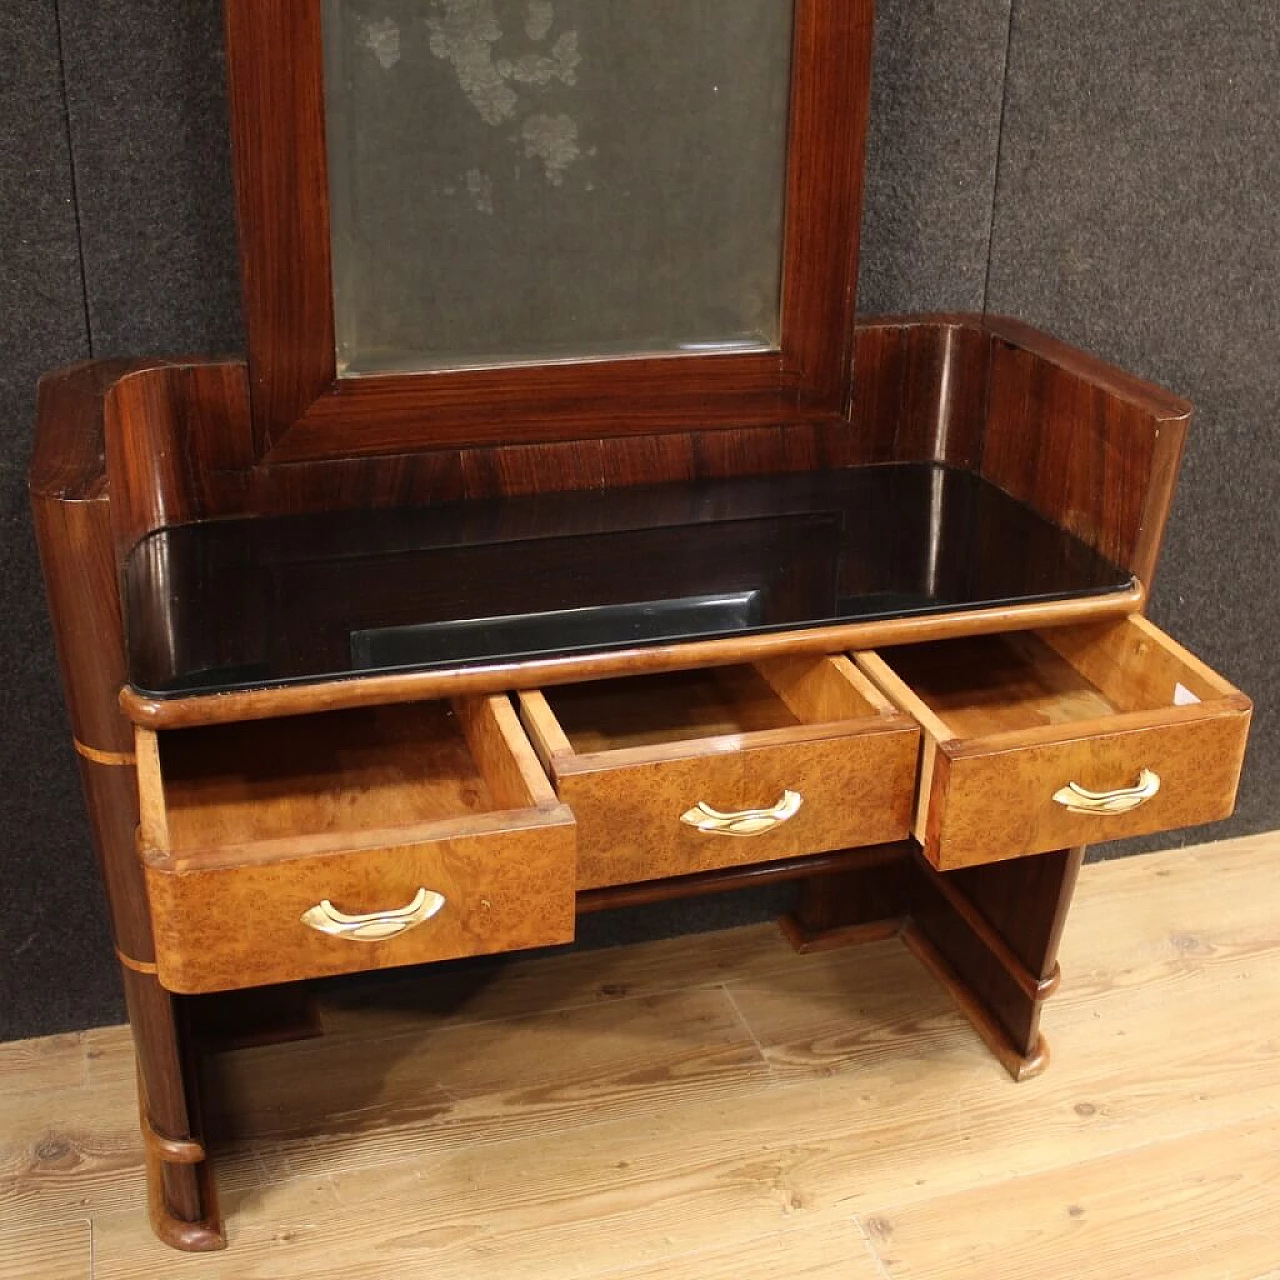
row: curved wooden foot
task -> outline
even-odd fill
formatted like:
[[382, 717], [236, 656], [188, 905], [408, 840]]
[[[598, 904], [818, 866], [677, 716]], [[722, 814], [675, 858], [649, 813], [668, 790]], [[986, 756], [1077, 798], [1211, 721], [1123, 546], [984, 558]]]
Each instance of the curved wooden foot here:
[[[166, 1245], [185, 1252], [207, 1252], [226, 1248], [225, 1234], [218, 1208], [209, 1161], [202, 1143], [191, 1139], [175, 1139], [157, 1132], [148, 1113], [142, 1084], [139, 1079], [140, 1123], [144, 1145], [149, 1217], [153, 1232]], [[174, 1212], [175, 1191], [179, 1203], [194, 1203], [203, 1207], [204, 1213], [200, 1219], [192, 1220]]]
[[1036, 1045], [1031, 1054], [1023, 1058], [1021, 1063], [1010, 1069], [1010, 1073], [1016, 1082], [1020, 1082], [1034, 1077], [1045, 1071], [1050, 1064], [1050, 1049], [1042, 1034], [1038, 1035]]
[[[148, 1141], [146, 1145], [146, 1167], [149, 1217], [152, 1230], [161, 1242], [177, 1250], [188, 1252], [207, 1252], [225, 1249], [226, 1241], [223, 1225], [213, 1206], [213, 1216], [198, 1222], [187, 1221], [174, 1215], [169, 1205], [166, 1187], [166, 1162], [162, 1160], [157, 1147]], [[179, 1165], [185, 1171], [200, 1178], [205, 1203], [213, 1205], [212, 1192], [206, 1164], [197, 1166]]]

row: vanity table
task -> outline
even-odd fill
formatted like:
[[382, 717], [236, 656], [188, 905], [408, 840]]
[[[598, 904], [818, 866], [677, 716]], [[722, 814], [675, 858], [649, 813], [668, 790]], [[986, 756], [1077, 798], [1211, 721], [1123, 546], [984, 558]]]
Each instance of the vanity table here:
[[1249, 699], [1143, 618], [1191, 413], [1182, 400], [1008, 319], [955, 315], [853, 320], [872, 19], [871, 0], [705, 0], [657, 31], [623, 4], [336, 0], [226, 0], [228, 50], [249, 358], [83, 364], [44, 379], [30, 488], [68, 705], [135, 1036], [153, 1227], [170, 1245], [199, 1251], [225, 1242], [200, 1117], [198, 1061], [206, 1027], [242, 994], [271, 988], [282, 1005], [302, 980], [571, 942], [579, 913], [784, 879], [799, 882], [798, 908], [782, 925], [800, 949], [899, 932], [1017, 1079], [1045, 1067], [1038, 1014], [1057, 982], [1056, 949], [1086, 844], [1213, 821], [1232, 811], [1250, 717]]

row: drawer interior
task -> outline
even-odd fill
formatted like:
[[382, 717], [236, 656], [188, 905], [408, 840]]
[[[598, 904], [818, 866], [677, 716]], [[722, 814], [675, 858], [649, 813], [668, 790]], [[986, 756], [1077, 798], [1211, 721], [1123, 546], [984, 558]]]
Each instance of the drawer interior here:
[[878, 651], [887, 664], [952, 731], [953, 736], [963, 738], [984, 737], [998, 732], [1112, 716], [1119, 710], [1108, 695], [1034, 633], [967, 638]]
[[962, 638], [880, 650], [861, 664], [896, 698], [899, 691], [909, 695], [913, 712], [923, 708], [935, 722], [926, 726], [935, 736], [950, 740], [983, 738], [1002, 733], [1111, 718], [1120, 715], [1209, 702], [1234, 692], [1228, 684], [1141, 619], [1128, 619], [1116, 623]]
[[542, 694], [572, 753], [584, 755], [714, 737], [745, 734], [880, 715], [885, 706], [845, 659], [801, 656], [758, 663], [613, 679], [543, 689]]
[[340, 835], [450, 821], [498, 811], [527, 808], [555, 800], [506, 699], [481, 698], [352, 709], [279, 719], [167, 731], [158, 735], [157, 746], [165, 832], [162, 846], [177, 852], [223, 845], [239, 845], [310, 835]]

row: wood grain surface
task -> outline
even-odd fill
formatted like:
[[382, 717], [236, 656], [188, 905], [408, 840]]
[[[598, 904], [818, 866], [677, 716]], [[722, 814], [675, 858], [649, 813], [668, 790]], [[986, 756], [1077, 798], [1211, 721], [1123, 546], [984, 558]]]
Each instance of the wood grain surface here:
[[159, 735], [164, 802], [170, 842], [153, 842], [151, 847], [187, 851], [317, 834], [357, 833], [462, 818], [516, 805], [499, 804], [464, 735], [458, 718], [447, 703], [431, 702], [339, 712], [329, 716], [216, 727]]
[[[1074, 735], [1055, 742], [1001, 748], [989, 739], [940, 751], [932, 779], [930, 809], [923, 837], [927, 854], [941, 869], [1206, 823], [1229, 816], [1234, 807], [1250, 720], [1248, 708], [1226, 707], [1214, 713], [1179, 714], [1182, 708], [1152, 715], [1155, 723], [1122, 728], [1114, 721], [1095, 721], [1073, 726]], [[1159, 793], [1129, 813], [1099, 815], [1074, 813], [1052, 799], [1057, 790], [1073, 781], [1095, 792], [1134, 787], [1143, 769], [1153, 770], [1161, 780]]]
[[87, 1220], [13, 1234], [0, 1231], [0, 1280], [30, 1280], [33, 1276], [52, 1280], [92, 1280], [91, 1223]]
[[[279, 982], [568, 942], [574, 934], [574, 832], [572, 815], [565, 809], [513, 811], [492, 831], [465, 830], [453, 836], [380, 848], [345, 849], [316, 856], [255, 857], [249, 845], [244, 862], [204, 868], [193, 862], [173, 870], [150, 864], [147, 873], [160, 981], [170, 990], [183, 993], [222, 991]], [[302, 924], [302, 914], [325, 900], [350, 916], [405, 908], [422, 888], [444, 895], [447, 904], [433, 919], [395, 938], [377, 943], [330, 937]]]
[[1077, 351], [1012, 319], [993, 317], [984, 322], [992, 336], [988, 399], [981, 463], [982, 474], [1081, 537], [1113, 561], [1130, 567], [1148, 587], [1153, 578], [1193, 409], [1186, 401]]
[[[845, 658], [794, 658], [748, 667], [611, 682], [520, 695], [521, 714], [561, 799], [572, 809], [578, 824], [578, 883], [585, 890], [898, 840], [907, 834], [914, 789], [919, 733]], [[700, 831], [679, 819], [700, 802], [722, 812], [763, 809], [779, 804], [788, 790], [802, 796], [801, 810], [773, 830], [748, 838]]]
[[[389, 453], [291, 462], [260, 463], [249, 415], [250, 370], [240, 361], [115, 361], [76, 366], [44, 379], [30, 484], [36, 507], [106, 498], [103, 413], [111, 419], [112, 484], [122, 498], [116, 531], [127, 538], [161, 517], [191, 519], [388, 505], [826, 468], [904, 459], [932, 459], [985, 471], [1052, 519], [1062, 521], [1150, 584], [1172, 496], [1191, 407], [1167, 392], [1013, 321], [974, 314], [863, 318], [853, 329], [852, 352], [858, 375], [846, 413], [825, 421], [807, 420], [796, 402], [774, 426], [750, 426], [745, 412], [715, 422], [706, 402], [668, 427], [649, 423], [641, 435], [606, 436], [617, 415], [602, 416], [592, 399], [586, 438], [527, 442], [514, 437], [467, 449], [420, 437]], [[1040, 434], [1080, 420], [1086, 424], [1054, 454], [1055, 466], [1040, 466]], [[310, 234], [327, 254], [327, 238], [320, 224], [308, 221], [303, 238], [290, 234], [285, 272], [306, 259]], [[299, 86], [265, 68], [254, 93], [290, 95]], [[240, 19], [289, 26], [297, 14], [263, 15], [247, 4]], [[269, 295], [274, 285], [259, 273], [250, 286]], [[249, 45], [250, 60], [267, 51], [270, 40]], [[289, 129], [288, 121], [271, 116], [271, 128]], [[255, 127], [245, 146], [263, 143]], [[848, 76], [840, 92], [858, 92]], [[616, 378], [606, 394], [616, 405]], [[304, 392], [282, 387], [283, 398]]]
[[[160, 980], [169, 991], [191, 994], [567, 942], [574, 933], [575, 839], [573, 815], [558, 802], [506, 697], [342, 711], [329, 716], [138, 735], [142, 849]], [[393, 911], [408, 905], [423, 888], [447, 899], [439, 915], [395, 938], [373, 943], [327, 936], [303, 924], [302, 915], [325, 900], [347, 916]]]
[[1277, 1274], [1277, 1245], [1269, 1225], [1280, 1211], [1275, 1179], [1280, 1120], [1270, 1115], [1224, 1129], [1164, 1141], [1131, 1153], [1123, 1168], [1108, 1158], [1022, 1178], [995, 1191], [976, 1189], [927, 1205], [874, 1215], [867, 1220], [867, 1231], [889, 1277], [978, 1275], [983, 1266], [1007, 1280], [1039, 1280], [1047, 1257], [1054, 1260], [1055, 1274], [1066, 1276], [1138, 1275], [1186, 1280], [1221, 1280], [1225, 1275], [1264, 1280]]
[[[1143, 618], [1136, 617], [1098, 625], [940, 643], [858, 655], [856, 661], [887, 695], [920, 723], [925, 738], [919, 798], [913, 830], [934, 865], [943, 870], [1213, 821], [1230, 815], [1234, 807], [1251, 715], [1251, 701]], [[1095, 793], [1133, 787], [1144, 769], [1160, 777], [1159, 793], [1126, 814], [1080, 814], [1054, 801], [1055, 792], [1072, 782]]]
[[[717, 752], [710, 739], [708, 754], [679, 759], [610, 765], [598, 757], [590, 770], [563, 769], [556, 778], [560, 796], [574, 813], [579, 829], [578, 879], [580, 889], [652, 879], [900, 839], [908, 832], [919, 740], [912, 726], [868, 726], [867, 731]], [[680, 822], [681, 815], [700, 801], [725, 812], [771, 807], [789, 790], [803, 796], [803, 805], [795, 816], [767, 833], [745, 839], [706, 833]]]

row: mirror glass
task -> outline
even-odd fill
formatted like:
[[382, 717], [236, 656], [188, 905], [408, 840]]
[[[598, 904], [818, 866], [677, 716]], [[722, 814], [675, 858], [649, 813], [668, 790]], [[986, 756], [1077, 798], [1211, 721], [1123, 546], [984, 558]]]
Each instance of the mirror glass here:
[[338, 366], [343, 376], [632, 356], [778, 348], [794, 0], [324, 0], [327, 120]]

